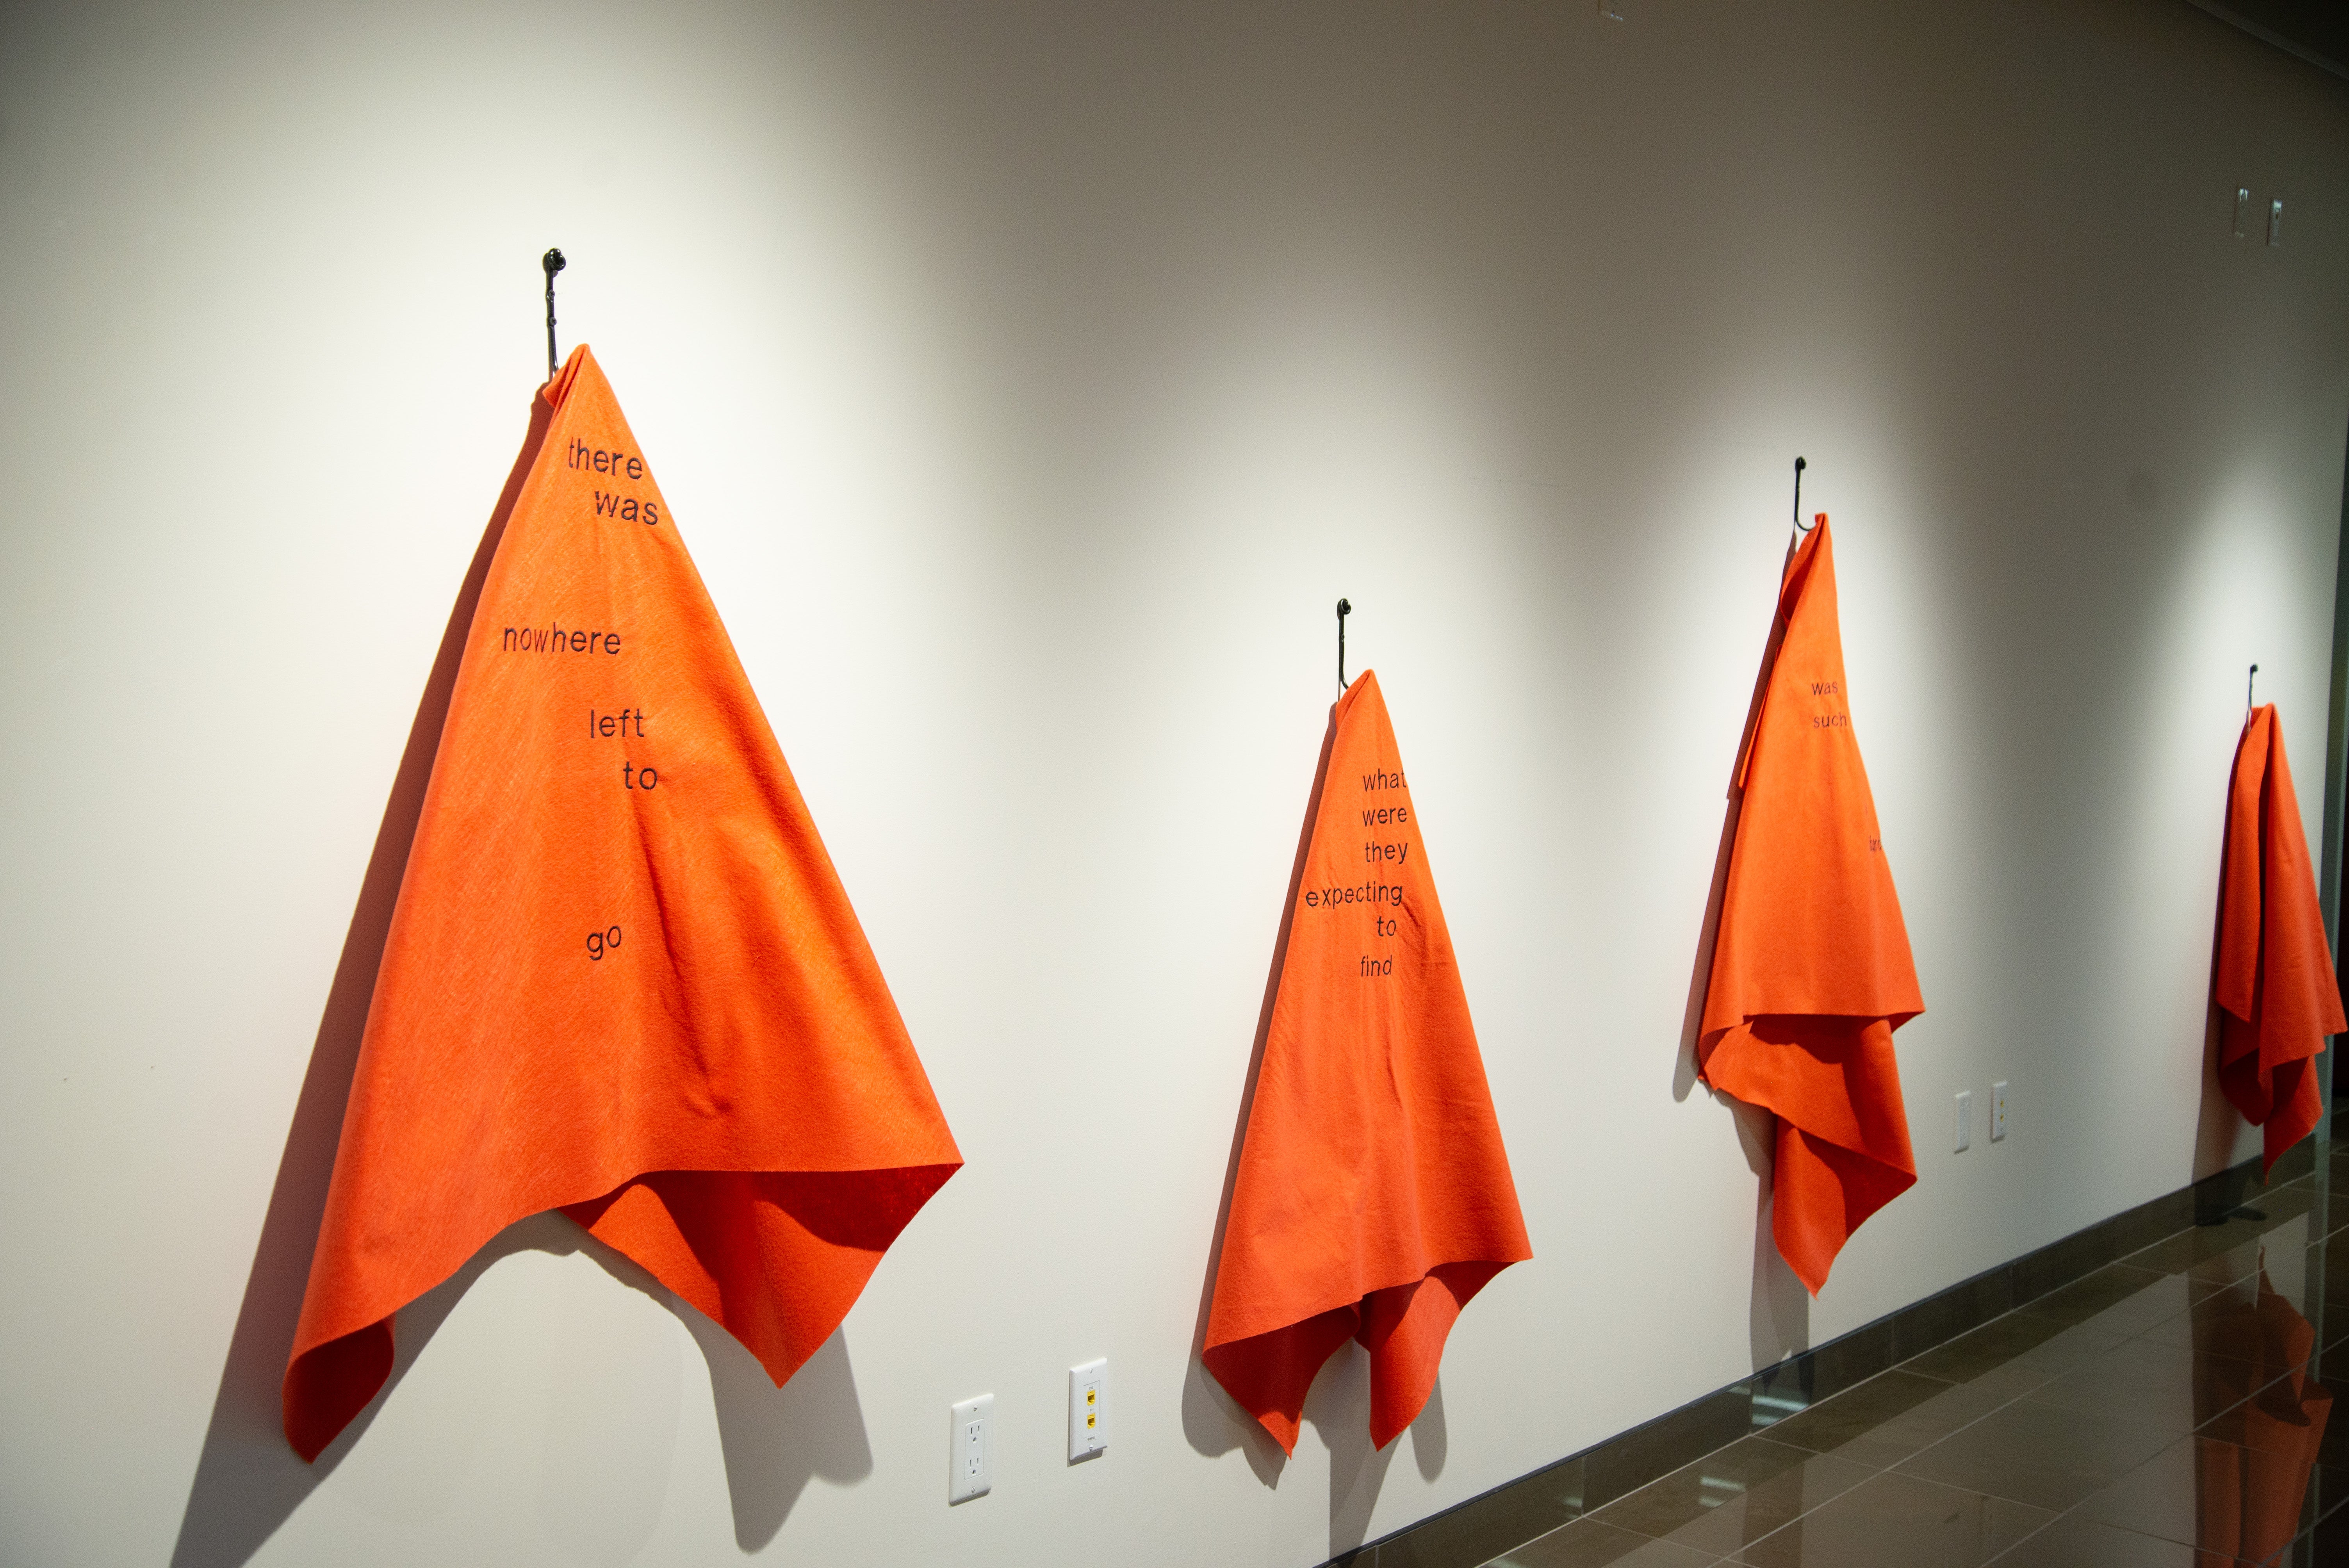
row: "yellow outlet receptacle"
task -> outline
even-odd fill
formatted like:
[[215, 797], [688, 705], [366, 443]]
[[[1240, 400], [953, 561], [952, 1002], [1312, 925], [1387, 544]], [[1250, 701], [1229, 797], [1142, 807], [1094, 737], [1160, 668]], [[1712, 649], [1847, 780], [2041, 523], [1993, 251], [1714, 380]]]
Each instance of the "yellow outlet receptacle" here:
[[1108, 1364], [1105, 1357], [1069, 1368], [1067, 1415], [1068, 1458], [1071, 1463], [1097, 1458], [1106, 1451], [1109, 1438], [1107, 1380]]

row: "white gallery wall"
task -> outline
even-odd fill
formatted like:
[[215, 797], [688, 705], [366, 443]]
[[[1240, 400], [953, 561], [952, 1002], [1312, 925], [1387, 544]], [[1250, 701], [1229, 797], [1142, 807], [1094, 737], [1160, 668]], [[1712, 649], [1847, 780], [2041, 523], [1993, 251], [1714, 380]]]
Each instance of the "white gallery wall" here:
[[[1316, 1563], [2253, 1151], [2204, 1094], [2204, 1011], [2224, 792], [2251, 662], [2281, 712], [2317, 841], [2349, 386], [2349, 88], [2173, 0], [1827, 3], [1350, 5], [13, 5], [0, 19], [0, 1562], [14, 1564]], [[314, 1469], [284, 1446], [276, 1396], [367, 995], [426, 768], [443, 632], [543, 373], [538, 254], [564, 247], [560, 331], [605, 364], [839, 865], [968, 1163], [906, 1232], [833, 1343], [780, 1394], [740, 1347], [560, 1218], [524, 1222], [408, 1314], [393, 1387]], [[1363, 1364], [1334, 1361], [1285, 1463], [1197, 1368], [1210, 1242], [1333, 670], [1336, 598], [1393, 712], [1536, 1251], [1464, 1314], [1426, 1415], [1385, 1453], [1368, 1452]], [[1682, 1034], [1732, 761], [1770, 618], [1799, 451], [1806, 505], [1834, 515], [1853, 707], [1930, 1011], [1899, 1036], [1921, 1180], [1860, 1233], [1814, 1304], [1757, 1238], [1758, 1177], [1732, 1111], [1691, 1080]], [[946, 1506], [948, 1403], [996, 1395], [994, 1493]], [[1065, 1368], [1111, 1360], [1111, 1451], [1064, 1463]], [[1952, 1095], [2013, 1082], [2013, 1135], [1950, 1152]], [[2282, 247], [2231, 234], [2236, 187], [2287, 203]]]

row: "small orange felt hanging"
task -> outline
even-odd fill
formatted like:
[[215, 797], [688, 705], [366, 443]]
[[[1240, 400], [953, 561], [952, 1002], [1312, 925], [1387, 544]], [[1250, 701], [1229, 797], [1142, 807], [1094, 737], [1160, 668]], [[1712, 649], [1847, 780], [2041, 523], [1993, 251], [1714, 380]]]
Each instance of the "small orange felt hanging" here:
[[1778, 612], [1732, 789], [1740, 806], [1699, 1043], [1700, 1069], [1713, 1088], [1776, 1115], [1772, 1230], [1782, 1257], [1816, 1295], [1839, 1251], [1862, 1222], [1916, 1181], [1891, 1034], [1924, 1009], [1860, 752], [1851, 727], [1828, 521], [1823, 513], [1787, 560]]
[[2329, 1036], [2348, 1029], [2275, 707], [2271, 703], [2251, 711], [2240, 739], [2230, 783], [2213, 992], [2220, 1015], [2219, 1078], [2224, 1092], [2248, 1121], [2263, 1128], [2265, 1171], [2317, 1125], [2322, 1110], [2315, 1060]]
[[1216, 1280], [1203, 1360], [1219, 1382], [1284, 1448], [1293, 1452], [1307, 1390], [1323, 1362], [1350, 1337], [1370, 1351], [1371, 1439], [1381, 1449], [1414, 1419], [1434, 1387], [1444, 1342], [1462, 1308], [1500, 1269], [1531, 1255], [1457, 968], [1390, 722], [1374, 676], [1366, 671], [1335, 706], [1309, 810], [1309, 838], [1285, 924], [1276, 999], [1248, 1115]]

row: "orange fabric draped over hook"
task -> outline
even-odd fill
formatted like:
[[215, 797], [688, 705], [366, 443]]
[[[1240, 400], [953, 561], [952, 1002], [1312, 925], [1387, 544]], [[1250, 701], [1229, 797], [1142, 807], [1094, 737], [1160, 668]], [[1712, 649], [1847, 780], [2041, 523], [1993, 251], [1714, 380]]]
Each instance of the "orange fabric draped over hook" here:
[[894, 1238], [962, 1162], [888, 989], [737, 656], [606, 381], [584, 346], [541, 391], [543, 429], [491, 563], [470, 630], [373, 994], [283, 1395], [288, 1440], [313, 1460], [383, 1386], [393, 1362], [393, 1316], [513, 1221], [558, 1207], [738, 1337], [780, 1385], [833, 1334]]
[[1370, 1352], [1371, 1439], [1381, 1449], [1415, 1418], [1433, 1388], [1445, 1340], [1463, 1306], [1501, 1269], [1531, 1254], [1464, 992], [1386, 709], [1373, 675], [1365, 671], [1334, 707], [1309, 810], [1308, 835], [1282, 926], [1274, 1004], [1247, 1120], [1216, 1277], [1203, 1360], [1220, 1384], [1292, 1453], [1307, 1391], [1320, 1366], [1350, 1337]]
[[1824, 513], [1788, 557], [1771, 639], [1732, 785], [1739, 811], [1700, 1033], [1699, 1068], [1713, 1088], [1776, 1116], [1772, 1232], [1782, 1257], [1816, 1295], [1839, 1252], [1862, 1222], [1917, 1181], [1891, 1036], [1924, 1008], [1868, 780], [1850, 720], [1828, 521]]
[[2322, 1110], [2315, 1060], [2329, 1036], [2348, 1029], [2275, 707], [2255, 708], [2246, 722], [2235, 758], [2230, 785], [2213, 991], [2220, 1014], [2219, 1078], [2224, 1092], [2249, 1122], [2263, 1127], [2265, 1170], [2315, 1127]]

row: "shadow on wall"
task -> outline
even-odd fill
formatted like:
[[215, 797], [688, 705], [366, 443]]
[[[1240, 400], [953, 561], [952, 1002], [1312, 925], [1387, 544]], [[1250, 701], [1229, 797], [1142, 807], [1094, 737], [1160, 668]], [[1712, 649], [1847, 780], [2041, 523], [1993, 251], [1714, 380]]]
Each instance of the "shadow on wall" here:
[[771, 1543], [808, 1484], [818, 1476], [835, 1482], [854, 1482], [871, 1474], [873, 1460], [843, 1329], [837, 1329], [782, 1387], [777, 1387], [753, 1355], [732, 1335], [677, 1296], [642, 1266], [592, 1236], [566, 1216], [548, 1212], [519, 1222], [500, 1237], [527, 1236], [508, 1252], [527, 1246], [554, 1254], [585, 1253], [618, 1284], [643, 1294], [675, 1316], [698, 1346], [708, 1367], [739, 1548], [752, 1553]]
[[1733, 1100], [1731, 1104], [1742, 1148], [1757, 1181], [1754, 1259], [1749, 1309], [1750, 1359], [1755, 1371], [1771, 1367], [1810, 1348], [1810, 1293], [1780, 1255], [1774, 1234], [1774, 1174], [1776, 1121], [1772, 1112]]
[[[2239, 1162], [2235, 1150], [2247, 1122], [2221, 1087], [2219, 1072], [2223, 1031], [2216, 992], [2225, 897], [2224, 861], [2213, 906], [2211, 958], [2206, 993], [2205, 1040], [2201, 1061], [2200, 1096], [2190, 1175], [2197, 1185], [2197, 1222], [2216, 1222], [2241, 1204], [2250, 1181], [2249, 1169], [2236, 1171], [2224, 1181], [2206, 1182], [2206, 1179], [2230, 1172]], [[2228, 799], [2223, 800], [2219, 827], [2221, 845], [2226, 844], [2233, 778], [2230, 766]]]
[[[641, 1274], [644, 1288], [669, 1308], [698, 1343], [709, 1368], [739, 1548], [747, 1553], [761, 1550], [774, 1538], [810, 1481], [819, 1476], [834, 1482], [859, 1481], [872, 1473], [873, 1460], [843, 1329], [838, 1329], [782, 1387], [777, 1389], [757, 1359], [730, 1333], [668, 1293], [626, 1259], [613, 1253], [605, 1267]], [[580, 1239], [591, 1251], [608, 1252], [582, 1231]]]
[[[1773, 1191], [1776, 1126], [1772, 1113], [1723, 1095], [1711, 1094], [1732, 1113], [1740, 1145], [1757, 1183], [1753, 1269], [1749, 1300], [1750, 1364], [1758, 1371], [1810, 1347], [1809, 1293], [1778, 1253], [1773, 1232]], [[1695, 953], [1675, 1069], [1672, 1095], [1684, 1103], [1698, 1082], [1698, 1050], [1713, 961], [1742, 801], [1733, 792], [1725, 810], [1713, 872]]]
[[[1194, 1450], [1212, 1459], [1240, 1448], [1261, 1485], [1276, 1489], [1288, 1458], [1262, 1426], [1224, 1389], [1204, 1366], [1203, 1353], [1235, 1188], [1255, 1092], [1266, 1047], [1319, 800], [1318, 790], [1309, 797], [1301, 826], [1239, 1104], [1187, 1361], [1181, 1402], [1184, 1432]], [[1313, 776], [1319, 780], [1324, 775], [1336, 735], [1334, 705]], [[1367, 1402], [1361, 1423], [1367, 1442]], [[1333, 1496], [1333, 1533], [1337, 1504]]]
[[497, 1260], [521, 1252], [587, 1253], [616, 1278], [662, 1303], [698, 1341], [709, 1367], [740, 1546], [752, 1552], [771, 1542], [811, 1478], [856, 1480], [873, 1466], [843, 1336], [837, 1332], [781, 1391], [739, 1342], [564, 1216], [543, 1213], [507, 1228], [449, 1279], [399, 1312], [393, 1368], [382, 1390], [312, 1465], [296, 1456], [284, 1434], [280, 1387], [295, 1336], [373, 989], [476, 603], [511, 511], [549, 424], [546, 405], [533, 397], [530, 429], [463, 581], [411, 727], [333, 979], [265, 1216], [171, 1559], [172, 1568], [235, 1568], [250, 1560], [360, 1440], [467, 1288]]
[[[1370, 1363], [1368, 1354], [1350, 1341], [1325, 1365], [1309, 1390], [1303, 1416], [1329, 1453], [1329, 1553], [1332, 1557], [1361, 1544], [1401, 1439], [1381, 1451], [1371, 1449], [1370, 1435]], [[1433, 1396], [1419, 1419], [1442, 1418]]]
[[[2235, 1150], [2246, 1121], [2221, 1088], [2218, 1073], [2220, 1036], [2219, 1011], [2214, 1000], [2207, 1006], [2205, 1044], [2201, 1064], [2200, 1096], [2191, 1175], [2197, 1182], [2226, 1171], [2238, 1163]], [[2220, 1213], [2240, 1202], [2248, 1174], [2240, 1181], [2233, 1183]]]
[[[528, 432], [453, 605], [395, 778], [318, 1028], [252, 1265], [172, 1560], [173, 1566], [243, 1563], [336, 1466], [349, 1442], [371, 1421], [372, 1406], [311, 1466], [303, 1463], [284, 1437], [280, 1387], [295, 1335], [376, 978], [476, 604], [506, 523], [551, 420], [545, 402], [533, 397]], [[404, 1324], [388, 1394], [429, 1334]], [[423, 1320], [425, 1302], [409, 1310]]]

